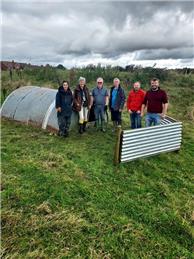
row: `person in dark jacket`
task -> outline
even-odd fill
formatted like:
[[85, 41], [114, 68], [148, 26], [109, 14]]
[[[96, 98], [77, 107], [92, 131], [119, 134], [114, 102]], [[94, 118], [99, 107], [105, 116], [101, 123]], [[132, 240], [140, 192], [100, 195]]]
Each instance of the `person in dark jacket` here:
[[79, 86], [78, 84], [74, 91], [73, 109], [78, 112], [79, 116], [79, 133], [81, 134], [86, 131], [86, 127], [88, 120], [88, 114], [90, 107], [90, 95], [89, 90], [86, 85], [86, 80], [84, 77], [80, 77], [79, 80]]
[[58, 135], [61, 136], [67, 137], [69, 134], [69, 126], [70, 128], [72, 110], [73, 96], [72, 92], [70, 89], [68, 81], [63, 81], [63, 85], [59, 87], [58, 91], [56, 95], [56, 105], [57, 114], [59, 129]]
[[111, 88], [110, 93], [109, 108], [111, 112], [111, 118], [113, 122], [113, 130], [117, 129], [115, 128], [117, 127], [121, 127], [122, 120], [121, 117], [122, 111], [124, 107], [126, 96], [125, 98], [125, 93], [123, 89], [120, 85], [120, 80], [117, 78], [116, 77], [113, 81], [113, 85]]

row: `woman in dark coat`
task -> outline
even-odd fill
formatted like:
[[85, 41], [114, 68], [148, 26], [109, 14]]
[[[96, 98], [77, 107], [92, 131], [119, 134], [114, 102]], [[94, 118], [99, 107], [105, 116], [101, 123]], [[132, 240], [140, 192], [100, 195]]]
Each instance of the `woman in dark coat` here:
[[56, 95], [56, 104], [57, 114], [59, 129], [58, 135], [61, 136], [67, 137], [69, 134], [69, 126], [70, 128], [72, 110], [73, 96], [72, 92], [70, 89], [68, 81], [63, 81], [63, 85], [59, 87], [58, 91]]
[[79, 116], [79, 133], [81, 134], [86, 130], [86, 126], [88, 121], [88, 114], [91, 100], [90, 99], [90, 95], [89, 90], [86, 85], [86, 80], [84, 77], [80, 77], [79, 80], [79, 85], [75, 88], [74, 93], [73, 109], [78, 112]]

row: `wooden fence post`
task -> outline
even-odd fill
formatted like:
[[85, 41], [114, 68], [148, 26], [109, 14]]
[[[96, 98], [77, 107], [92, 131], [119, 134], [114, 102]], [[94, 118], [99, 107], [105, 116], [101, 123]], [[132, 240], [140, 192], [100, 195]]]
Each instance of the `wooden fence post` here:
[[119, 127], [117, 129], [117, 137], [115, 149], [114, 158], [114, 164], [117, 165], [120, 161], [120, 149], [121, 141], [122, 129], [123, 128]]

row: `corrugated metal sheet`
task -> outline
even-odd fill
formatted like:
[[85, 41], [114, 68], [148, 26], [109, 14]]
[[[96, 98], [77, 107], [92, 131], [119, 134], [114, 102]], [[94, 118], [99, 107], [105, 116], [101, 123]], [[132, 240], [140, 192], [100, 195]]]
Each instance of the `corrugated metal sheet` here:
[[181, 145], [182, 133], [182, 123], [177, 121], [169, 117], [167, 117], [161, 121], [161, 125], [131, 130], [124, 130], [121, 135], [120, 154], [120, 162], [125, 162], [130, 161], [136, 159], [154, 155], [165, 152], [179, 150]]
[[[1, 116], [28, 124], [29, 123], [37, 125], [45, 129], [49, 128], [50, 129], [58, 130], [57, 115], [55, 107], [55, 98], [57, 90], [53, 89], [35, 86], [26, 86], [17, 89], [10, 94], [6, 99], [3, 104], [1, 108]], [[77, 114], [73, 113], [71, 123], [71, 127], [75, 127], [77, 124]]]

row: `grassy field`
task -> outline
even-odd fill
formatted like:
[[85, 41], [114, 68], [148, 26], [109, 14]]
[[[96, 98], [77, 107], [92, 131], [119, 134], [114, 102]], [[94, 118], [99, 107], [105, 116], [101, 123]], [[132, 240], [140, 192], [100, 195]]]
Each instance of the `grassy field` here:
[[[56, 259], [67, 258], [132, 258], [167, 258], [186, 259], [194, 258], [194, 202], [193, 198], [194, 192], [194, 124], [189, 115], [194, 103], [194, 89], [184, 81], [181, 83], [164, 82], [164, 88], [168, 91], [171, 100], [169, 114], [174, 117], [183, 121], [183, 138], [182, 147], [179, 153], [173, 152], [134, 161], [116, 166], [113, 165], [113, 154], [116, 139], [109, 124], [107, 133], [96, 132], [94, 127], [89, 128], [87, 133], [80, 137], [76, 131], [71, 132], [70, 137], [66, 140], [39, 129], [2, 119], [1, 134], [2, 141], [1, 148], [1, 155], [2, 183], [1, 187], [2, 207], [1, 217], [2, 221], [2, 258], [35, 258], [39, 259], [48, 258]], [[124, 128], [128, 128], [128, 114], [124, 112]]]

